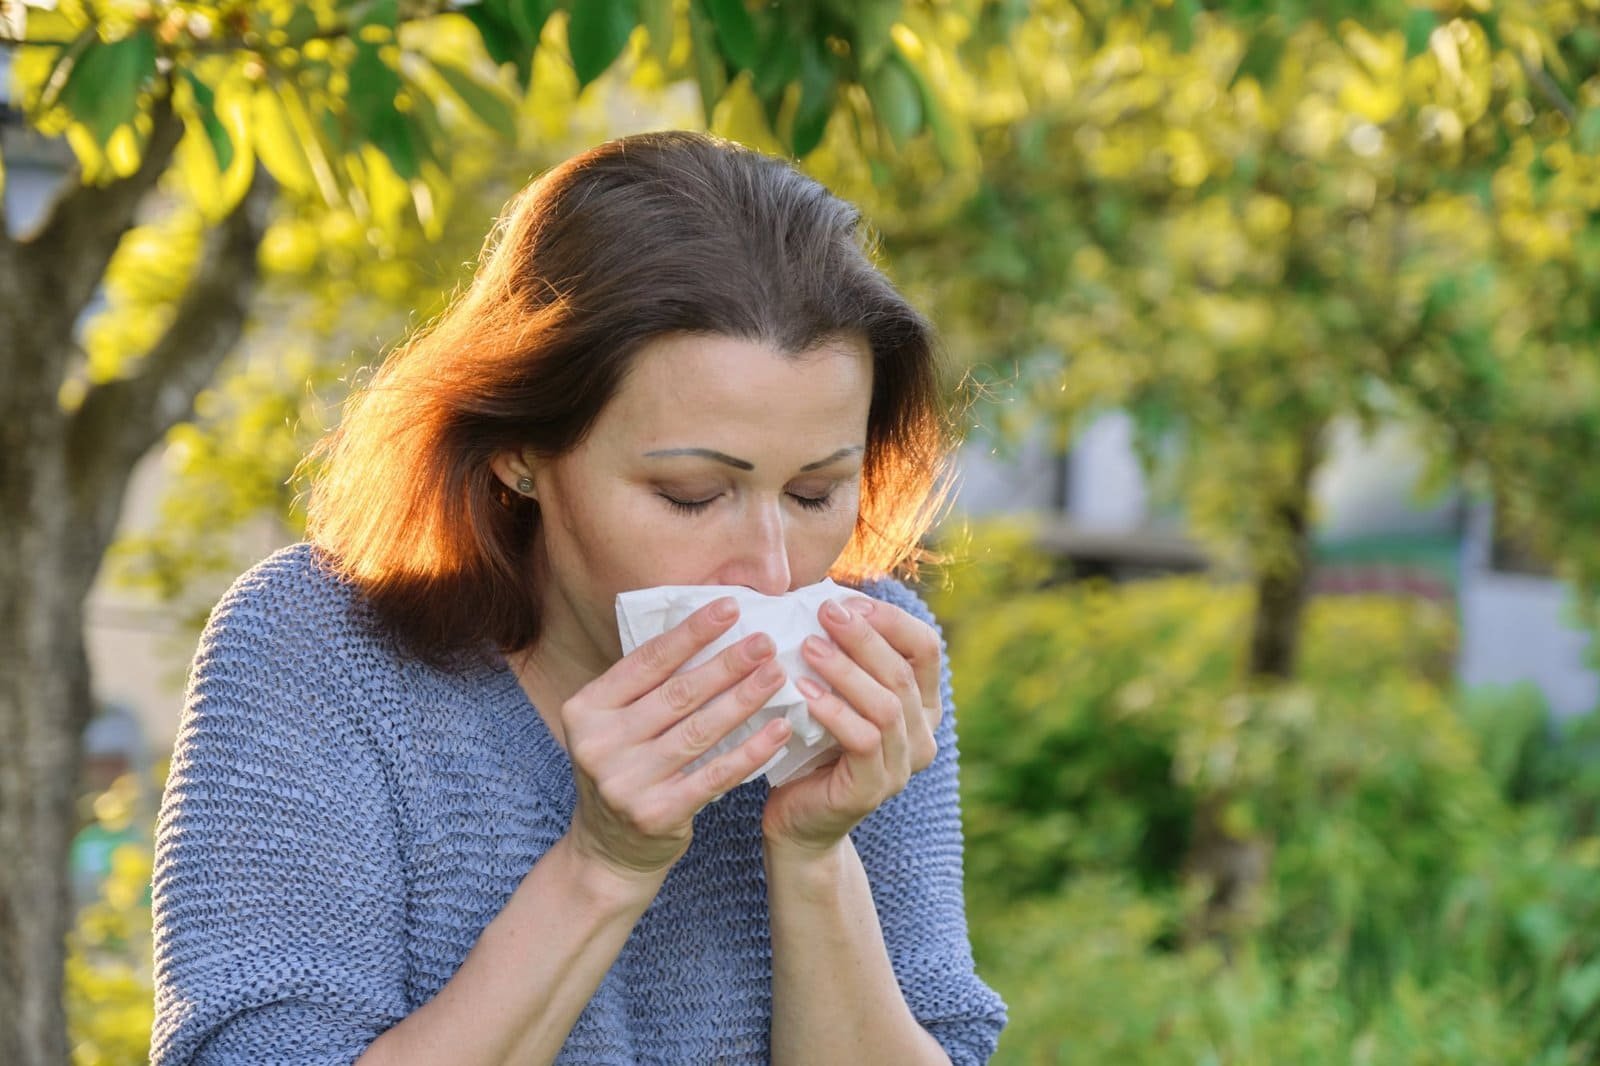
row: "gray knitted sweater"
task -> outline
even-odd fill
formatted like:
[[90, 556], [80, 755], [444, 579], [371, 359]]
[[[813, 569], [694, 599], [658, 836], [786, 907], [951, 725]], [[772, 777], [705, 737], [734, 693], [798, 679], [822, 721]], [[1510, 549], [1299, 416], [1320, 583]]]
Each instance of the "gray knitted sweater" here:
[[[439, 992], [536, 860], [569, 828], [575, 799], [572, 765], [499, 658], [449, 673], [400, 654], [356, 595], [319, 566], [312, 548], [302, 544], [275, 554], [239, 579], [217, 608], [199, 646], [158, 826], [154, 883], [156, 1014], [152, 1063], [351, 1063], [376, 1037]], [[691, 848], [675, 866], [571, 1032], [558, 1062], [567, 1063], [759, 1063], [767, 1060], [771, 1007], [771, 950], [759, 824], [767, 786], [759, 779], [736, 789], [698, 815]], [[975, 974], [964, 920], [955, 738], [950, 713], [944, 715], [936, 761], [854, 831], [896, 974], [912, 1012], [959, 1064], [990, 1057], [1005, 1019], [1003, 1003]], [[932, 621], [925, 605], [899, 583], [879, 581], [862, 590]]]

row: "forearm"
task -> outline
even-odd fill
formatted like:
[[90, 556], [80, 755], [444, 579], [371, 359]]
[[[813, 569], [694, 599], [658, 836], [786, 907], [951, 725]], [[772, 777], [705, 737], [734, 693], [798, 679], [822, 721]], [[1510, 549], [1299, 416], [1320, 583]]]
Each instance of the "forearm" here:
[[630, 881], [585, 861], [564, 836], [531, 868], [498, 916], [488, 924], [457, 972], [434, 998], [380, 1037], [359, 1060], [360, 1066], [448, 1062], [465, 1066], [550, 1063], [660, 886], [660, 879]]
[[901, 993], [888, 956], [864, 868], [848, 836], [827, 852], [798, 851], [768, 842], [765, 853], [772, 936], [773, 984], [772, 1062], [779, 1064], [857, 1062], [948, 1063], [948, 1056], [911, 1013]]

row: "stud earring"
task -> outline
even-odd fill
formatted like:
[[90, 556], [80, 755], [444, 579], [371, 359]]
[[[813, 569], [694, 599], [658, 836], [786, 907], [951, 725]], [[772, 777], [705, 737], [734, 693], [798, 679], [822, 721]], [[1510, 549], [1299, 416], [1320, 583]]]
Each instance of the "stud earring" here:
[[515, 487], [517, 492], [524, 496], [528, 496], [532, 495], [533, 485], [532, 477], [524, 476], [518, 479]]

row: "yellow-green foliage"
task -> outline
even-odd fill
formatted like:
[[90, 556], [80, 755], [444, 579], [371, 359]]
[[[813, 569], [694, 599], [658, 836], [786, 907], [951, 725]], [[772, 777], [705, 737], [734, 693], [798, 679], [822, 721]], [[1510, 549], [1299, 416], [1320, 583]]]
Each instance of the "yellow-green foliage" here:
[[[69, 939], [65, 995], [74, 1066], [120, 1066], [148, 1061], [153, 1010], [150, 891], [152, 864], [148, 842], [124, 844], [112, 853], [111, 870], [101, 888], [99, 898], [82, 909]], [[94, 805], [96, 817], [107, 829], [123, 829], [133, 821], [137, 791], [131, 777], [120, 778]]]
[[[1298, 680], [1272, 689], [1248, 684], [1242, 662], [1251, 626], [1248, 589], [1187, 578], [1128, 584], [1040, 585], [1053, 567], [1030, 551], [1024, 527], [981, 534], [980, 547], [931, 598], [948, 636], [961, 737], [970, 919], [979, 966], [1011, 1004], [1013, 1022], [1002, 1045], [1001, 1062], [1231, 1063], [1574, 1063], [1591, 1061], [1600, 1028], [1600, 842], [1563, 828], [1562, 801], [1523, 756], [1507, 760], [1505, 748], [1549, 747], [1540, 719], [1477, 699], [1465, 715], [1450, 681], [1455, 626], [1448, 610], [1435, 604], [1368, 597], [1316, 599], [1309, 610]], [[1183, 949], [1186, 920], [1199, 899], [1182, 875], [1196, 803], [1226, 796], [1229, 827], [1272, 846], [1264, 903], [1226, 966], [1213, 948]], [[1511, 803], [1511, 792], [1541, 787], [1552, 794], [1537, 803]]]

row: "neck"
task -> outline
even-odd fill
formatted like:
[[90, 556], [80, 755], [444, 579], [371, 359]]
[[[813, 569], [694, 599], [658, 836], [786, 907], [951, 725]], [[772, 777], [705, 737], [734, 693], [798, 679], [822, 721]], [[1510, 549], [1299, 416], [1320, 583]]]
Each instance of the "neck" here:
[[577, 620], [559, 594], [546, 598], [547, 612], [540, 636], [532, 646], [506, 656], [526, 695], [561, 746], [566, 749], [566, 740], [561, 722], [561, 708], [579, 691], [611, 666], [612, 662]]

